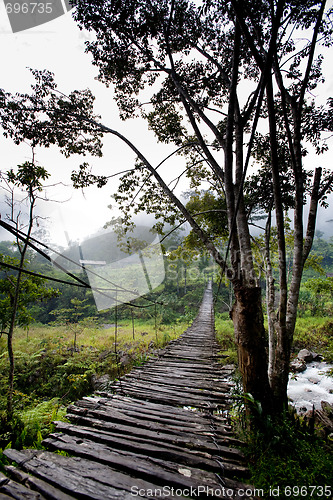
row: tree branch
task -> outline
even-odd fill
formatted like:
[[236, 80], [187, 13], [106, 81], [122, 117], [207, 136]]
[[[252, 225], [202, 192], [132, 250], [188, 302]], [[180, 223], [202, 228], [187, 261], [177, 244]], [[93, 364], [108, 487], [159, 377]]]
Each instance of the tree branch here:
[[186, 208], [170, 189], [156, 170], [145, 157], [130, 140], [117, 131], [106, 126], [93, 121], [90, 119], [86, 119], [92, 122], [102, 130], [103, 132], [108, 133], [117, 137], [129, 147], [137, 156], [142, 162], [150, 173], [153, 175], [164, 192], [168, 196], [170, 200], [179, 210], [190, 224], [193, 230], [219, 265], [224, 267], [225, 263], [224, 260], [215, 246], [209, 239], [208, 235], [204, 232], [189, 213]]

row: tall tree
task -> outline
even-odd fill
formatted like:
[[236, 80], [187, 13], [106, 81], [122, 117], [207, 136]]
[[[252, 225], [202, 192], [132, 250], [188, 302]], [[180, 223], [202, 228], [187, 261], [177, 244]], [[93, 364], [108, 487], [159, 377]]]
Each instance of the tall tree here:
[[[202, 179], [207, 172], [210, 180], [223, 191], [226, 203], [230, 242], [230, 268], [207, 234], [146, 159], [141, 157], [136, 172], [125, 175], [118, 197], [122, 202], [127, 216], [130, 206], [126, 198], [129, 191], [145, 183], [146, 191], [136, 209], [155, 210], [162, 189], [178, 212], [190, 223], [193, 231], [227, 273], [233, 285], [236, 300], [232, 313], [239, 350], [239, 361], [245, 391], [249, 392], [265, 406], [279, 410], [285, 406], [290, 352], [297, 311], [298, 295], [302, 273], [313, 239], [318, 202], [330, 185], [332, 177], [323, 179], [321, 168], [316, 169], [313, 178], [307, 230], [304, 241], [303, 218], [304, 199], [310, 180], [304, 169], [305, 142], [314, 144], [318, 149], [327, 147], [320, 143], [323, 131], [333, 129], [330, 114], [332, 102], [326, 107], [316, 107], [311, 94], [322, 78], [321, 67], [322, 55], [315, 57], [318, 44], [330, 46], [332, 41], [329, 19], [331, 12], [325, 12], [325, 1], [218, 1], [208, 0], [199, 6], [185, 0], [125, 2], [78, 0], [75, 16], [79, 26], [95, 32], [96, 40], [87, 43], [87, 51], [92, 53], [101, 81], [114, 86], [115, 96], [124, 119], [140, 112], [161, 142], [174, 143], [189, 160], [187, 174]], [[243, 189], [258, 124], [268, 130], [269, 180], [272, 187], [271, 208], [275, 213], [279, 250], [279, 276], [280, 304], [274, 316], [271, 346], [274, 352], [273, 368], [268, 376], [260, 289], [254, 267], [247, 211]], [[290, 165], [292, 191], [294, 200], [294, 224], [295, 238], [292, 281], [288, 292], [286, 262], [283, 187], [285, 167], [281, 168], [281, 144], [286, 139], [285, 155]], [[148, 105], [140, 101], [140, 91], [153, 88]], [[302, 46], [297, 42], [304, 31], [307, 35]]]
[[[16, 172], [12, 169], [1, 175], [1, 188], [9, 194], [10, 213], [8, 217], [11, 226], [14, 230], [24, 229], [25, 236], [16, 243], [19, 253], [18, 262], [6, 262], [6, 257], [3, 261], [3, 266], [14, 265], [18, 268], [16, 276], [11, 275], [1, 282], [1, 291], [6, 294], [2, 307], [9, 305], [3, 318], [1, 334], [7, 334], [9, 362], [9, 385], [7, 403], [7, 415], [10, 420], [13, 410], [13, 389], [15, 364], [13, 346], [14, 329], [16, 324], [22, 323], [26, 304], [32, 296], [36, 299], [55, 295], [54, 290], [43, 288], [40, 277], [24, 279], [27, 262], [27, 254], [35, 219], [34, 212], [39, 193], [42, 189], [43, 181], [49, 177], [49, 173], [35, 161], [35, 156], [37, 147], [48, 147], [54, 143], [66, 157], [72, 154], [84, 154], [88, 152], [93, 155], [101, 156], [101, 140], [102, 132], [88, 121], [96, 117], [92, 114], [93, 98], [90, 91], [75, 91], [68, 96], [56, 92], [56, 85], [52, 74], [46, 71], [32, 71], [35, 79], [31, 94], [13, 94], [0, 89], [0, 122], [4, 136], [11, 139], [18, 145], [24, 142], [30, 146], [32, 151], [32, 159], [18, 166]], [[24, 192], [28, 208], [28, 215], [23, 229], [21, 226], [20, 211], [15, 213], [15, 206], [17, 199], [14, 194], [15, 187]], [[81, 122], [76, 117], [77, 111], [83, 111], [85, 120]], [[70, 110], [75, 111], [75, 118], [71, 115]]]

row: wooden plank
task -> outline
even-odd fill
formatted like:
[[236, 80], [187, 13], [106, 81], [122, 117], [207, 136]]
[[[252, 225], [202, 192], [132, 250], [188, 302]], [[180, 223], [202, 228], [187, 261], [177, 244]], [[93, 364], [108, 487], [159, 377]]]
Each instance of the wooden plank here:
[[228, 391], [235, 385], [227, 380], [224, 376], [220, 376], [216, 373], [205, 376], [201, 379], [198, 380], [197, 375], [191, 371], [182, 371], [181, 369], [173, 370], [175, 369], [169, 370], [167, 366], [162, 369], [157, 369], [157, 367], [150, 370], [143, 372], [137, 374], [132, 372], [124, 377], [122, 380], [135, 379], [148, 379], [152, 378], [161, 379], [165, 381], [167, 379], [173, 382], [188, 380], [193, 384], [201, 385], [206, 384], [210, 386], [213, 384], [220, 390]]
[[154, 392], [162, 392], [166, 394], [174, 395], [176, 390], [179, 396], [198, 399], [202, 402], [202, 399], [206, 397], [209, 400], [215, 400], [222, 401], [231, 397], [224, 392], [218, 392], [213, 390], [201, 389], [193, 388], [188, 385], [184, 385], [182, 388], [181, 385], [170, 384], [167, 382], [160, 382], [151, 380], [148, 386], [145, 382], [140, 379], [135, 382], [130, 382], [126, 381], [119, 385], [123, 391], [133, 390], [139, 390], [144, 391], [149, 393]]
[[[128, 498], [127, 494], [131, 492], [134, 483], [137, 488], [144, 490], [153, 489], [160, 487], [153, 482], [148, 482], [122, 473], [110, 467], [97, 462], [75, 457], [66, 457], [49, 452], [40, 450], [34, 450], [33, 456], [28, 453], [31, 450], [23, 450], [19, 452], [21, 462], [28, 471], [35, 472], [36, 468], [45, 479], [45, 481], [38, 479], [49, 486], [46, 480], [53, 482], [57, 480], [55, 473], [61, 477], [71, 475], [73, 480], [79, 481], [84, 486], [86, 478], [92, 480], [96, 483], [94, 486], [102, 494], [99, 484], [115, 489], [115, 495], [118, 495], [119, 491], [124, 491], [125, 498]], [[60, 500], [60, 494], [65, 494], [58, 489], [59, 495]], [[105, 499], [102, 495], [99, 500]], [[162, 494], [161, 498], [165, 498]]]
[[53, 500], [73, 500], [74, 497], [68, 495], [57, 488], [40, 479], [30, 475], [24, 472], [13, 466], [6, 466], [5, 469], [9, 476], [15, 480], [26, 485], [31, 489], [34, 490], [43, 495], [47, 498]]
[[177, 463], [193, 467], [197, 467], [204, 470], [209, 470], [219, 472], [220, 468], [213, 459], [211, 452], [218, 453], [218, 448], [211, 442], [211, 446], [196, 448], [194, 445], [190, 453], [188, 449], [183, 448], [170, 444], [158, 442], [154, 444], [148, 440], [131, 436], [121, 436], [114, 434], [110, 434], [104, 431], [94, 429], [93, 431], [88, 427], [71, 426], [67, 424], [57, 427], [57, 431], [63, 432], [69, 435], [83, 438], [106, 445], [110, 450], [117, 451], [129, 451], [133, 453], [151, 457], [156, 457], [164, 460], [177, 462]]
[[[116, 451], [120, 449], [146, 454], [153, 456], [169, 458], [169, 459], [178, 460], [178, 462], [194, 466], [199, 466], [206, 470], [216, 470], [216, 463], [212, 463], [212, 460], [215, 460], [215, 455], [219, 455], [221, 451], [221, 447], [227, 446], [231, 448], [233, 445], [238, 444], [232, 441], [222, 440], [216, 440], [217, 446], [214, 453], [210, 454], [208, 449], [206, 452], [205, 449], [186, 446], [185, 442], [183, 447], [176, 446], [160, 440], [151, 440], [131, 435], [113, 433], [115, 434], [108, 433], [109, 437], [114, 436], [108, 447]], [[225, 475], [234, 477], [236, 473], [243, 476], [248, 476], [248, 469], [241, 464], [240, 457], [232, 454], [229, 456], [223, 456], [223, 467]], [[158, 443], [158, 447], [154, 446], [152, 451], [151, 445]], [[66, 429], [57, 429], [67, 433]], [[82, 435], [89, 437], [86, 431]], [[77, 432], [73, 434], [80, 435], [83, 433]], [[104, 442], [102, 438], [100, 442]], [[139, 442], [141, 446], [138, 446]]]
[[202, 414], [199, 417], [198, 412], [182, 409], [184, 408], [173, 408], [173, 413], [163, 412], [163, 406], [152, 403], [144, 407], [124, 407], [121, 403], [118, 407], [113, 399], [113, 404], [100, 405], [97, 407], [93, 405], [89, 406], [85, 404], [83, 407], [76, 405], [69, 406], [69, 412], [80, 415], [95, 415], [104, 420], [112, 420], [122, 422], [126, 418], [128, 422], [132, 422], [135, 425], [138, 419], [152, 423], [156, 422], [164, 426], [174, 428], [184, 428], [184, 430], [195, 432], [210, 430], [211, 422], [208, 415]]
[[171, 406], [172, 405], [164, 404], [162, 407], [160, 403], [155, 403], [148, 401], [141, 400], [137, 398], [133, 397], [128, 397], [121, 395], [114, 395], [112, 399], [104, 403], [109, 406], [120, 404], [124, 409], [124, 410], [132, 405], [137, 408], [139, 407], [141, 412], [146, 410], [151, 413], [155, 412], [160, 414], [162, 413], [173, 418], [182, 419], [189, 423], [202, 423], [210, 418], [207, 414], [200, 412], [194, 412], [184, 408]]
[[[49, 454], [49, 456], [41, 455], [39, 458], [38, 455], [23, 461], [22, 466], [25, 470], [36, 475], [41, 479], [60, 489], [65, 492], [70, 494], [77, 498], [97, 500], [114, 500], [116, 499], [133, 500], [133, 496], [127, 491], [109, 486], [88, 477], [84, 477], [81, 473], [84, 472], [84, 467], [88, 467], [88, 462], [81, 464], [80, 471], [71, 468], [70, 466], [66, 468], [57, 466], [57, 454]], [[6, 454], [10, 459], [10, 454]]]
[[223, 400], [226, 398], [226, 394], [222, 393], [217, 397], [211, 395], [210, 391], [204, 390], [193, 389], [189, 387], [183, 387], [182, 389], [178, 386], [160, 384], [152, 382], [148, 385], [149, 384], [141, 383], [139, 379], [137, 382], [129, 382], [125, 381], [116, 385], [117, 389], [122, 391], [123, 394], [127, 391], [138, 391], [150, 393], [162, 393], [165, 395], [171, 395], [170, 402], [172, 397], [182, 396], [183, 397], [188, 397], [192, 399], [197, 399], [201, 403], [203, 403], [205, 399], [209, 400], [218, 399], [218, 397]]
[[0, 473], [0, 488], [4, 483], [5, 485], [8, 481], [8, 478], [1, 472]]
[[119, 450], [116, 452], [112, 451], [105, 445], [67, 435], [52, 434], [50, 437], [43, 441], [48, 448], [53, 449], [60, 449], [76, 455], [83, 458], [87, 458], [108, 465], [121, 471], [129, 474], [133, 477], [139, 477], [147, 481], [151, 480], [160, 485], [168, 484], [178, 488], [188, 488], [192, 486], [196, 487], [203, 484], [207, 484], [212, 488], [217, 488], [219, 484], [214, 473], [209, 472], [187, 466], [188, 475], [184, 475], [179, 471], [183, 470], [183, 466], [176, 463], [154, 457], [147, 457], [129, 452], [123, 452]]
[[153, 402], [166, 403], [172, 403], [178, 406], [190, 406], [195, 407], [201, 409], [207, 409], [212, 403], [216, 409], [222, 406], [222, 402], [214, 400], [207, 401], [198, 397], [194, 397], [188, 394], [186, 394], [179, 396], [174, 395], [165, 393], [165, 391], [160, 391], [156, 390], [151, 392], [136, 388], [133, 387], [129, 388], [123, 387], [123, 392], [128, 395], [142, 398]]
[[160, 377], [153, 373], [146, 373], [137, 377], [133, 376], [127, 376], [124, 378], [125, 382], [138, 381], [148, 383], [157, 383], [157, 384], [182, 388], [186, 388], [191, 387], [191, 390], [204, 391], [202, 390], [211, 391], [216, 395], [221, 394], [224, 396], [230, 392], [230, 387], [226, 385], [222, 385], [216, 386], [214, 381], [205, 380], [199, 380], [195, 377], [191, 378], [179, 376], [174, 376], [170, 377], [168, 376]]
[[[127, 422], [102, 421], [97, 418], [83, 416], [80, 420], [80, 425], [89, 425], [95, 428], [103, 429], [109, 433], [123, 434], [127, 436], [134, 436], [155, 441], [157, 440], [178, 446], [183, 446], [187, 444], [191, 447], [194, 447], [195, 445], [204, 447], [209, 441], [205, 438], [213, 436], [212, 430], [208, 431], [204, 434], [198, 435], [194, 433], [186, 432], [186, 429], [175, 428], [169, 432], [165, 432], [165, 428], [160, 425], [142, 425], [141, 419], [132, 420], [132, 425], [126, 425]], [[63, 423], [59, 422], [56, 422], [57, 428], [62, 428]], [[71, 414], [66, 417], [71, 421]]]
[[[204, 432], [200, 432], [199, 435], [195, 433], [190, 433], [185, 429], [180, 429], [176, 427], [168, 432], [160, 425], [144, 425], [140, 419], [132, 420], [131, 425], [126, 425], [128, 422], [119, 422], [101, 420], [92, 416], [81, 416], [79, 422], [77, 420], [77, 415], [67, 414], [67, 417], [73, 424], [83, 426], [90, 426], [96, 429], [104, 430], [111, 434], [137, 437], [155, 442], [166, 443], [178, 446], [186, 446], [194, 449], [196, 442], [203, 448], [208, 441], [213, 436], [225, 445], [238, 446], [243, 443], [228, 434], [217, 432], [214, 428], [214, 433], [211, 429]], [[61, 424], [56, 422], [57, 430], [62, 429]]]
[[167, 440], [163, 442], [163, 435], [157, 444], [156, 439], [156, 435], [150, 436], [155, 438], [153, 440], [154, 444], [149, 443], [149, 436], [145, 436], [144, 434], [131, 436], [127, 433], [117, 434], [119, 433], [111, 433], [105, 428], [100, 429], [92, 428], [85, 426], [77, 426], [69, 424], [65, 422], [58, 422], [56, 431], [78, 436], [84, 436], [88, 439], [103, 443], [113, 447], [118, 447], [122, 450], [135, 448], [139, 453], [151, 456], [155, 455], [161, 457], [168, 454], [173, 455], [182, 459], [180, 451], [184, 452], [186, 460], [191, 460], [190, 456], [184, 449], [186, 446], [201, 459], [199, 461], [195, 458], [195, 463], [197, 463], [201, 460], [202, 467], [205, 462], [207, 467], [211, 467], [215, 469], [215, 466], [211, 464], [211, 460], [202, 460], [202, 458], [212, 458], [212, 455], [216, 455], [223, 451], [224, 457], [228, 457], [240, 461], [244, 459], [243, 453], [231, 446], [222, 445], [218, 446], [212, 441], [200, 439], [196, 439], [191, 436], [186, 440], [171, 440], [166, 436]]
[[15, 499], [20, 500], [45, 500], [45, 497], [39, 493], [31, 490], [26, 487], [11, 480], [10, 480], [5, 484], [1, 487], [1, 493]]
[[190, 432], [194, 434], [202, 434], [211, 433], [211, 428], [207, 425], [192, 424], [186, 425], [186, 422], [175, 419], [171, 420], [162, 416], [160, 417], [153, 415], [141, 415], [133, 411], [122, 412], [118, 411], [86, 410], [76, 407], [71, 407], [71, 413], [67, 414], [72, 423], [79, 424], [85, 416], [99, 419], [103, 426], [103, 422], [112, 422], [121, 424], [125, 423], [129, 425], [139, 426], [144, 429], [155, 429], [158, 431], [168, 433], [173, 433], [177, 431], [182, 432]]

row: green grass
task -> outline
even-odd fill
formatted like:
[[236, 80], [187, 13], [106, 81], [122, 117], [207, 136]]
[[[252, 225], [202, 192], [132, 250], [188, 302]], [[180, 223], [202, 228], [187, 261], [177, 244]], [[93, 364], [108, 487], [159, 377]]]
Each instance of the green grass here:
[[221, 350], [226, 357], [223, 360], [223, 364], [237, 364], [237, 351], [236, 346], [234, 340], [234, 330], [232, 321], [229, 316], [229, 313], [225, 312], [226, 313], [215, 313], [215, 322], [216, 338], [221, 346]]

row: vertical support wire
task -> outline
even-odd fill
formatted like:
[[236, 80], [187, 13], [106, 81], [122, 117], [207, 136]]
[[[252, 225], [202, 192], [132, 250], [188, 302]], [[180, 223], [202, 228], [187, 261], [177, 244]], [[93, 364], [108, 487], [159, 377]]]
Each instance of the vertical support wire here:
[[135, 330], [134, 317], [133, 310], [131, 307], [132, 326], [132, 335], [134, 341], [135, 339]]
[[116, 289], [116, 295], [115, 316], [115, 332], [114, 336], [115, 340], [114, 345], [115, 354], [116, 366], [117, 374], [119, 382], [120, 390], [122, 393], [122, 385], [121, 378], [120, 367], [118, 351], [118, 304], [117, 291], [117, 287]]
[[154, 306], [155, 322], [155, 330], [156, 344], [156, 348], [158, 348], [158, 343], [157, 326], [157, 306], [156, 301]]

